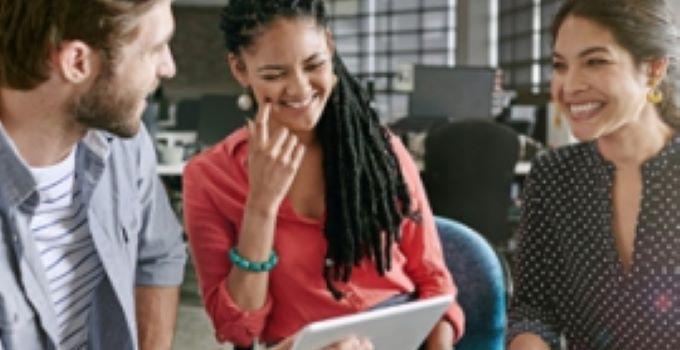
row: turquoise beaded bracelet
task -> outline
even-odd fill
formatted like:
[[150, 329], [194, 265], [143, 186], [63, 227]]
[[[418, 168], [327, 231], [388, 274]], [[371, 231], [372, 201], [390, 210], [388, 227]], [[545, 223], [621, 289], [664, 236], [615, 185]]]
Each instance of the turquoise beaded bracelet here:
[[253, 272], [267, 272], [271, 270], [275, 267], [278, 262], [278, 257], [273, 249], [267, 261], [261, 262], [256, 262], [250, 261], [245, 258], [239, 254], [235, 247], [232, 247], [229, 252], [229, 256], [232, 263], [242, 270]]

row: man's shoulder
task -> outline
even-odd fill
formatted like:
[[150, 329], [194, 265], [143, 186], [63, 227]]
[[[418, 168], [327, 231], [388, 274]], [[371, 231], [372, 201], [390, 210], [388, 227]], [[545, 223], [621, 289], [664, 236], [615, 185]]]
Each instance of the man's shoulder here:
[[121, 152], [124, 150], [133, 150], [138, 151], [149, 150], [153, 150], [153, 145], [149, 134], [146, 129], [142, 126], [134, 136], [128, 138], [115, 135], [109, 132], [103, 130], [93, 129], [89, 130], [83, 139], [84, 144], [93, 151], [98, 154], [115, 153]]
[[153, 142], [150, 135], [144, 125], [141, 125], [139, 131], [133, 136], [128, 138], [117, 136], [105, 131], [97, 131], [102, 133], [108, 137], [112, 138], [112, 143], [118, 144], [120, 148], [130, 149], [138, 151], [144, 151], [148, 152], [154, 150]]
[[[109, 171], [113, 171], [116, 178], [122, 176], [137, 180], [156, 174], [156, 153], [151, 138], [143, 126], [135, 136], [128, 138], [121, 137], [102, 130], [91, 130], [83, 141], [84, 145], [101, 160], [103, 167]], [[88, 162], [83, 165], [89, 168]]]

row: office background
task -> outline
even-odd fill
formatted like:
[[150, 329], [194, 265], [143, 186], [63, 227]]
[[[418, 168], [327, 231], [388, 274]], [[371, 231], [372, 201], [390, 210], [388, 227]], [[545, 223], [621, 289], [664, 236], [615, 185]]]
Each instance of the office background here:
[[[414, 67], [427, 66], [475, 67], [492, 71], [500, 67], [504, 72], [502, 89], [513, 93], [518, 105], [516, 119], [523, 120], [527, 113], [533, 118], [531, 130], [519, 125], [524, 134], [530, 134], [549, 146], [547, 139], [552, 137], [564, 142], [550, 127], [549, 87], [551, 60], [550, 23], [562, 0], [326, 0], [332, 17], [331, 26], [338, 50], [350, 69], [373, 93], [376, 107], [385, 123], [392, 123], [417, 114], [418, 110], [409, 105]], [[178, 74], [174, 79], [163, 83], [164, 95], [175, 114], [180, 110], [188, 111], [188, 115], [204, 115], [209, 108], [197, 109], [199, 105], [218, 106], [212, 96], [237, 95], [242, 91], [229, 74], [218, 24], [220, 8], [227, 0], [174, 0], [177, 30], [171, 45], [178, 67]], [[213, 339], [211, 326], [202, 311], [195, 284], [195, 277], [190, 266], [182, 295], [182, 303], [175, 349], [228, 349], [229, 345], [217, 345]], [[181, 168], [174, 167], [162, 175], [171, 188], [179, 187]], [[416, 133], [407, 133], [410, 140], [424, 148], [426, 142]], [[516, 167], [512, 183], [521, 182], [521, 175], [526, 173], [526, 168]], [[199, 126], [197, 122], [179, 131], [178, 139], [182, 139], [182, 132], [197, 130]], [[680, 0], [671, 0], [677, 16], [680, 22]], [[516, 199], [521, 188], [513, 184], [509, 197]], [[181, 201], [176, 192], [172, 194], [181, 212]], [[425, 118], [410, 124], [420, 128]], [[184, 144], [197, 141], [190, 136]], [[547, 119], [541, 124], [536, 122], [536, 118]]]
[[[350, 68], [360, 78], [374, 80], [377, 100], [385, 118], [397, 118], [407, 113], [406, 97], [395, 88], [396, 77], [404, 65], [418, 63], [502, 67], [505, 73], [505, 88], [526, 91], [547, 91], [550, 74], [550, 22], [561, 0], [329, 0], [328, 4], [334, 19], [331, 25], [340, 52]], [[218, 28], [219, 10], [225, 0], [174, 0], [177, 30], [172, 46], [178, 66], [178, 75], [172, 80], [164, 83], [169, 97], [174, 100], [210, 93], [239, 93], [239, 88], [227, 71], [221, 36]], [[680, 12], [680, 1], [671, 1], [672, 5]]]

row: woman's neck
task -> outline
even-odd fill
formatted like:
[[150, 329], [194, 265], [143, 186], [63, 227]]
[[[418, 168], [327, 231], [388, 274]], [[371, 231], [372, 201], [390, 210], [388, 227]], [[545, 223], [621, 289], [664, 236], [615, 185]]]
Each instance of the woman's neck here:
[[[308, 131], [294, 130], [288, 130], [297, 137], [299, 142], [304, 145], [307, 149], [320, 147], [320, 143], [316, 134], [316, 130], [314, 129]], [[273, 135], [283, 126], [279, 124], [270, 118], [269, 123], [269, 136]]]
[[640, 165], [660, 152], [668, 141], [673, 135], [673, 129], [664, 122], [654, 107], [650, 105], [651, 110], [644, 113], [640, 118], [625, 125], [618, 130], [611, 134], [598, 138], [597, 143], [599, 150], [603, 157], [614, 164], [618, 168], [628, 168], [632, 167], [639, 168]]
[[315, 130], [309, 131], [290, 131], [297, 136], [299, 141], [307, 148], [312, 148], [321, 147]]
[[29, 166], [40, 167], [53, 165], [64, 159], [86, 132], [86, 128], [76, 123], [73, 117], [64, 111], [63, 102], [51, 96], [44, 86], [30, 92], [6, 89], [0, 89], [0, 122], [8, 136], [15, 145], [20, 156]]

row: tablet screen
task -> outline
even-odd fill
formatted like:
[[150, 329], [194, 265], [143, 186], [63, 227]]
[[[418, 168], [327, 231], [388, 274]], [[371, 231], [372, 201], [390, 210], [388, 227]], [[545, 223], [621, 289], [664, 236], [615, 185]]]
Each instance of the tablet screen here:
[[399, 305], [320, 321], [309, 324], [299, 333], [293, 345], [292, 350], [318, 350], [333, 343], [352, 335], [367, 338], [371, 340], [376, 350], [416, 350], [443, 314], [454, 298], [450, 295], [444, 295]]

